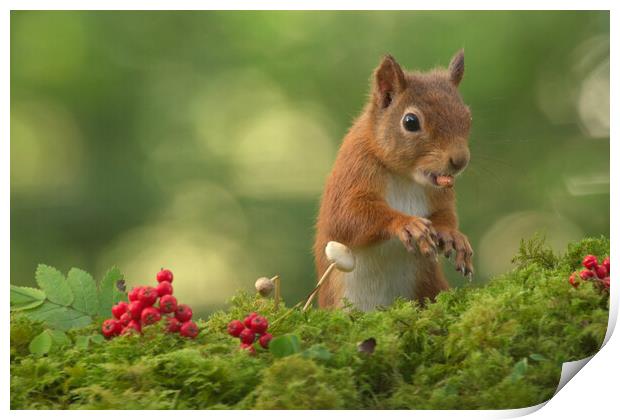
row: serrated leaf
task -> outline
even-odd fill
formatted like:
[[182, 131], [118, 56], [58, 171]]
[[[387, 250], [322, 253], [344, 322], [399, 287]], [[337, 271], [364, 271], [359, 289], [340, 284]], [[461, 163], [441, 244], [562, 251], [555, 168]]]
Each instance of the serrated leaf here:
[[49, 301], [65, 306], [69, 306], [73, 301], [73, 294], [67, 281], [61, 272], [54, 268], [46, 265], [40, 264], [37, 268], [35, 277], [38, 285], [45, 293]]
[[32, 309], [37, 307], [43, 304], [44, 300], [40, 301], [34, 301], [26, 304], [16, 305], [12, 305], [10, 309], [12, 311], [22, 311]]
[[99, 310], [99, 301], [97, 287], [95, 281], [90, 274], [80, 269], [72, 268], [67, 275], [67, 281], [71, 289], [74, 296], [72, 307], [82, 312], [92, 315], [96, 315]]
[[71, 344], [71, 340], [69, 338], [63, 331], [57, 330], [49, 330], [50, 335], [52, 339], [52, 347], [55, 351], [56, 350]]
[[52, 337], [47, 329], [41, 333], [33, 338], [29, 345], [29, 349], [31, 353], [40, 356], [48, 353], [52, 346]]
[[93, 322], [93, 319], [88, 315], [77, 310], [46, 301], [40, 306], [31, 310], [24, 312], [25, 315], [31, 319], [43, 322], [51, 328], [66, 331], [72, 328], [78, 328], [86, 326]]
[[117, 267], [112, 267], [105, 275], [99, 285], [99, 306], [98, 315], [105, 317], [111, 317], [111, 307], [122, 300], [127, 300], [127, 294], [117, 289], [117, 282], [123, 279], [123, 275]]
[[42, 304], [46, 297], [45, 292], [39, 289], [27, 287], [22, 287], [10, 285], [10, 311], [19, 311], [34, 308]]
[[81, 350], [86, 350], [88, 347], [89, 341], [89, 337], [87, 336], [77, 336], [76, 339], [75, 343], [75, 347]]
[[301, 349], [299, 337], [298, 336], [289, 334], [290, 335], [283, 335], [272, 339], [269, 344], [269, 351], [276, 357], [284, 357], [289, 356], [296, 353], [299, 353]]

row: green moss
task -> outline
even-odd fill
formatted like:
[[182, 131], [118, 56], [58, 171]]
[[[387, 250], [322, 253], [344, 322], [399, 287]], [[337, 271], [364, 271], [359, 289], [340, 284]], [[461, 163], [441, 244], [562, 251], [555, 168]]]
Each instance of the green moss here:
[[313, 361], [295, 355], [284, 359], [278, 360], [265, 370], [262, 376], [262, 380], [256, 389], [248, 399], [251, 404], [247, 408], [264, 409], [319, 409], [354, 408], [358, 407], [358, 394], [352, 377], [353, 373], [350, 368], [329, 369], [321, 366]]
[[[442, 293], [435, 302], [422, 306], [401, 299], [388, 308], [369, 313], [335, 310], [311, 310], [305, 313], [281, 307], [275, 310], [271, 301], [241, 293], [233, 298], [230, 310], [215, 312], [208, 320], [198, 322], [203, 331], [194, 341], [162, 333], [160, 325], [146, 328], [143, 336], [121, 337], [98, 344], [92, 343], [87, 351], [73, 346], [39, 358], [28, 354], [28, 343], [43, 327], [14, 313], [11, 319], [11, 409], [65, 409], [69, 408], [124, 409], [219, 409], [240, 408], [279, 409], [334, 408], [405, 409], [452, 409], [517, 408], [536, 404], [551, 398], [558, 383], [562, 362], [588, 357], [599, 349], [607, 328], [608, 297], [587, 282], [575, 290], [566, 280], [585, 254], [609, 255], [609, 239], [596, 238], [570, 245], [566, 254], [558, 257], [545, 248], [542, 241], [525, 242], [515, 260], [517, 268], [482, 287], [466, 287]], [[301, 339], [303, 349], [321, 345], [321, 358], [309, 352], [278, 359], [263, 350], [254, 358], [238, 350], [238, 341], [226, 335], [226, 323], [253, 311], [260, 312], [276, 323], [270, 330], [274, 335], [295, 334]], [[372, 337], [378, 342], [373, 354], [358, 352], [357, 343]], [[69, 334], [96, 333], [96, 325]]]

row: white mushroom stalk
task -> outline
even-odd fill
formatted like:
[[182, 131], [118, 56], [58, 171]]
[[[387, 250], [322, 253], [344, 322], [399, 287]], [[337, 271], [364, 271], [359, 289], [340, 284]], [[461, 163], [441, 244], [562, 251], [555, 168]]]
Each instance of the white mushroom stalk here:
[[335, 241], [329, 241], [325, 249], [325, 254], [330, 264], [313, 290], [308, 297], [306, 303], [303, 308], [305, 312], [310, 306], [315, 296], [318, 292], [323, 283], [327, 280], [334, 269], [337, 269], [342, 272], [350, 272], [354, 270], [355, 266], [355, 257], [349, 248], [343, 244]]

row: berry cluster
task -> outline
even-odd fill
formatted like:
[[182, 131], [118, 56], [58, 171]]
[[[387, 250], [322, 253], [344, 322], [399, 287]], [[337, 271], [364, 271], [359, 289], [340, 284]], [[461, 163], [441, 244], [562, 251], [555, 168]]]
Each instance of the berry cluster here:
[[[192, 320], [192, 309], [187, 305], [177, 303], [177, 299], [172, 295], [173, 289], [171, 284], [173, 280], [173, 273], [169, 270], [163, 269], [157, 273], [156, 279], [158, 283], [156, 287], [144, 286], [136, 286], [128, 294], [129, 303], [122, 301], [112, 307], [113, 318], [105, 320], [102, 325], [102, 332], [105, 337], [112, 337], [120, 334], [141, 333], [142, 325], [149, 325], [157, 323], [164, 317], [166, 324], [166, 331], [172, 333], [179, 332], [181, 336], [192, 338], [196, 337], [200, 331], [197, 326]], [[154, 307], [159, 299], [159, 305]]]
[[574, 272], [569, 278], [569, 282], [573, 287], [577, 288], [580, 283], [579, 279], [586, 281], [592, 281], [602, 290], [609, 291], [610, 287], [610, 260], [608, 256], [599, 264], [597, 257], [593, 255], [586, 255], [582, 261], [583, 268], [577, 276]]
[[240, 348], [248, 351], [252, 354], [255, 354], [255, 349], [253, 345], [257, 339], [261, 346], [266, 349], [269, 347], [269, 343], [273, 337], [267, 330], [269, 326], [267, 319], [252, 311], [242, 322], [238, 320], [234, 320], [229, 323], [227, 329], [228, 332], [231, 336], [240, 338]]

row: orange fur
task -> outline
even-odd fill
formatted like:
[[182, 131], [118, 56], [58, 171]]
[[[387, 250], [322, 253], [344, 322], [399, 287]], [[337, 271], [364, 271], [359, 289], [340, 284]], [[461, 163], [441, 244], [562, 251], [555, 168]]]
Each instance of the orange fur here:
[[[416, 299], [434, 298], [440, 291], [449, 288], [435, 257], [435, 252], [455, 253], [455, 265], [465, 274], [471, 271], [471, 248], [466, 237], [459, 232], [453, 189], [437, 186], [436, 175], [457, 176], [469, 162], [468, 139], [471, 118], [468, 107], [464, 105], [457, 89], [464, 72], [464, 57], [461, 50], [453, 59], [448, 70], [437, 69], [427, 73], [404, 72], [392, 57], [386, 56], [374, 73], [372, 90], [367, 106], [345, 136], [323, 194], [317, 223], [314, 250], [317, 273], [321, 275], [329, 265], [323, 252], [328, 241], [338, 241], [350, 247], [354, 252], [372, 247], [393, 238], [399, 238], [416, 260], [416, 278], [414, 291]], [[395, 177], [401, 177], [423, 188], [428, 208], [428, 222], [420, 215], [408, 214], [390, 207], [386, 199], [386, 190], [389, 180]], [[319, 291], [319, 306], [324, 307], [338, 307], [347, 290], [339, 272], [330, 278]], [[419, 119], [421, 129], [415, 133], [403, 128], [403, 116], [411, 112]]]

